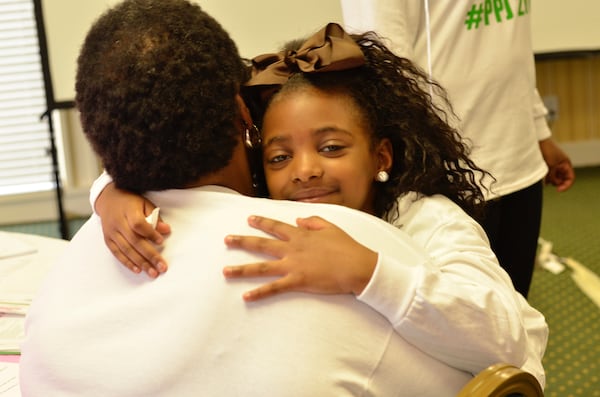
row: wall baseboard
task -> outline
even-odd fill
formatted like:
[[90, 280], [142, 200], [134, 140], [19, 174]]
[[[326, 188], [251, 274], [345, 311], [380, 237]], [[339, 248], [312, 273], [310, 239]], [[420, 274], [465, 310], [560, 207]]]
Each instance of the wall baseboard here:
[[559, 142], [558, 144], [571, 159], [574, 167], [579, 167], [600, 166], [600, 140], [594, 139], [595, 140], [590, 140], [574, 142]]

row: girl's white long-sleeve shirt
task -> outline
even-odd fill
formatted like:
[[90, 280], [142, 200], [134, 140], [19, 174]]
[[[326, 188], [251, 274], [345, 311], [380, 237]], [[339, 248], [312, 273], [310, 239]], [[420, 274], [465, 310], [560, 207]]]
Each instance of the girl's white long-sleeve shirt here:
[[448, 365], [475, 373], [496, 362], [512, 363], [533, 374], [544, 387], [545, 373], [542, 363], [548, 336], [548, 327], [543, 315], [531, 306], [513, 287], [509, 276], [500, 266], [489, 245], [487, 237], [480, 225], [449, 199], [440, 195], [425, 197], [412, 193], [398, 199], [397, 206], [400, 216], [391, 223], [408, 234], [414, 243], [427, 253], [432, 268], [425, 269], [422, 278], [405, 277], [401, 253], [380, 253], [378, 264], [368, 285], [358, 298], [381, 313], [391, 322], [398, 333], [422, 350]]

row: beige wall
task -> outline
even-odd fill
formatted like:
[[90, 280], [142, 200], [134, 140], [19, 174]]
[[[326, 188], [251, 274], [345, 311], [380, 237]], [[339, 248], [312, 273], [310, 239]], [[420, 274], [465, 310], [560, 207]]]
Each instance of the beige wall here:
[[[339, 0], [310, 0], [296, 1], [274, 0], [194, 0], [221, 22], [238, 44], [242, 55], [248, 57], [278, 48], [287, 40], [310, 33], [330, 21], [342, 22]], [[578, 164], [600, 164], [599, 112], [600, 64], [597, 57], [593, 59], [560, 60], [537, 62], [539, 88], [542, 95], [556, 98], [559, 106], [558, 117], [552, 126], [557, 139]], [[72, 100], [74, 96], [75, 61], [83, 38], [93, 20], [109, 6], [115, 4], [119, 0], [43, 0], [44, 11], [55, 97], [57, 101]], [[600, 0], [535, 0], [533, 7], [533, 25], [532, 30], [534, 50], [542, 52], [587, 48], [600, 49], [600, 26], [596, 22], [600, 12]], [[82, 134], [75, 111], [60, 111], [58, 117], [62, 122], [62, 133], [59, 139], [64, 155], [61, 165], [61, 174], [67, 179], [64, 188], [66, 212], [78, 215], [89, 214], [91, 209], [87, 201], [87, 193], [90, 185], [99, 171], [98, 162]], [[5, 223], [55, 219], [56, 213], [53, 192], [36, 195], [0, 198], [3, 212], [11, 217], [0, 220]], [[453, 0], [428, 0], [433, 1], [457, 1]], [[533, 0], [518, 0], [529, 3]]]
[[[327, 22], [342, 22], [339, 0], [311, 0], [293, 1], [271, 0], [192, 0], [217, 19], [230, 34], [238, 45], [241, 55], [245, 57], [250, 57], [279, 48], [285, 41], [311, 33], [319, 29]], [[56, 101], [72, 100], [74, 96], [74, 86], [75, 64], [80, 45], [90, 25], [106, 8], [119, 2], [118, 0], [42, 0], [45, 19], [51, 70]]]
[[532, 14], [532, 29], [534, 52], [552, 52], [587, 49], [600, 49], [600, 26], [598, 22], [600, 15], [600, 0], [519, 0], [520, 3], [530, 3]]
[[[220, 21], [238, 44], [242, 56], [249, 57], [257, 54], [274, 50], [287, 40], [310, 33], [329, 21], [341, 22], [342, 18], [339, 0], [315, 0], [293, 1], [269, 0], [194, 0]], [[72, 100], [74, 96], [75, 61], [81, 42], [92, 21], [109, 6], [115, 4], [119, 0], [43, 0], [51, 68], [56, 100]], [[517, 0], [532, 9], [532, 34], [535, 51], [539, 53], [579, 49], [600, 49], [600, 25], [596, 22], [600, 13], [600, 1], [592, 0]], [[570, 108], [584, 99], [593, 97], [585, 84], [569, 88], [569, 94], [554, 92], [552, 81], [573, 78], [595, 79], [593, 68], [598, 68], [598, 63], [585, 61], [585, 67], [575, 60], [569, 68], [570, 61], [566, 61], [555, 67], [546, 62], [538, 66], [540, 89], [545, 95], [558, 95], [564, 118], [557, 120], [557, 132], [561, 141], [568, 141], [595, 138], [597, 133], [590, 131], [590, 125], [584, 131], [578, 123], [589, 123], [589, 116], [585, 116], [585, 121], [570, 121], [565, 118], [574, 118], [594, 105], [588, 102], [576, 108]], [[574, 128], [566, 127], [565, 123], [575, 123]], [[455, 1], [451, 0], [428, 0], [433, 1]]]

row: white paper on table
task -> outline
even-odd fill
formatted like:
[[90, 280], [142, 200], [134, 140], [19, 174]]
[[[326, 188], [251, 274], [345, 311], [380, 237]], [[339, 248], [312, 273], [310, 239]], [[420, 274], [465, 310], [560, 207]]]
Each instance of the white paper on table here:
[[37, 250], [35, 246], [20, 238], [17, 235], [5, 232], [0, 232], [0, 259], [7, 258], [35, 253]]
[[5, 295], [0, 296], [0, 315], [5, 314], [11, 314], [26, 315], [28, 309], [31, 303], [32, 299], [21, 299], [18, 297], [13, 297]]
[[20, 397], [21, 393], [19, 383], [19, 363], [4, 362], [0, 362], [0, 397]]
[[25, 243], [37, 250], [33, 253], [9, 257], [0, 259], [0, 304], [4, 302], [10, 302], [23, 303], [31, 300], [37, 291], [41, 283], [54, 263], [67, 246], [68, 241], [64, 240], [40, 236], [17, 233], [12, 233], [0, 232], [0, 245], [5, 246], [16, 239]]
[[24, 337], [25, 316], [23, 315], [0, 314], [0, 352], [20, 352], [20, 345]]

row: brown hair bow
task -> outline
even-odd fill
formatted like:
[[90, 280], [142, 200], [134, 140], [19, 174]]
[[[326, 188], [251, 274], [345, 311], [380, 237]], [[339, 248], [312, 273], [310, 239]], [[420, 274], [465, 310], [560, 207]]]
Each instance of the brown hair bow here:
[[339, 24], [330, 23], [305, 41], [298, 50], [288, 50], [273, 54], [266, 54], [255, 57], [252, 61], [253, 67], [252, 77], [245, 86], [270, 85], [282, 85], [287, 81], [291, 74], [301, 72], [305, 73], [339, 71], [359, 67], [365, 63], [364, 55], [358, 45], [343, 29]]

